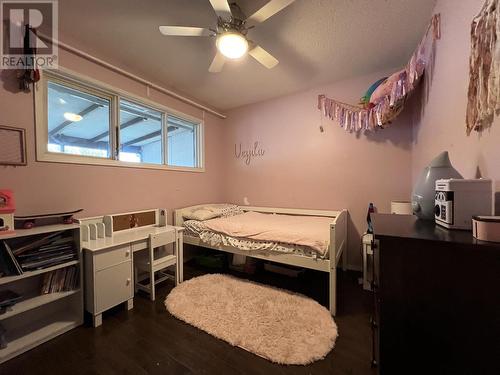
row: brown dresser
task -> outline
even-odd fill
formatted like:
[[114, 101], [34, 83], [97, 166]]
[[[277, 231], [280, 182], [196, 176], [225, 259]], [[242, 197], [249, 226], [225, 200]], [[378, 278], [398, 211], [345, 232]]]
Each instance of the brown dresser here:
[[372, 321], [373, 333], [373, 361], [381, 375], [394, 374], [500, 374], [500, 244], [477, 241], [469, 231], [448, 230], [435, 225], [433, 221], [418, 220], [415, 216], [377, 214], [372, 216], [374, 231], [374, 254], [373, 271], [374, 309]]

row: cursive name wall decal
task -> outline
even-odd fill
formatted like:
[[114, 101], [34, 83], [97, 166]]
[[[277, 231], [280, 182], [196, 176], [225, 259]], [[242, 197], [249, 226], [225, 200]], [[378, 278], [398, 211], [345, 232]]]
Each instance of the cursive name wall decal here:
[[260, 145], [258, 141], [255, 141], [252, 147], [244, 148], [240, 142], [239, 145], [235, 144], [234, 147], [235, 157], [238, 159], [243, 159], [246, 165], [250, 165], [253, 158], [260, 157], [264, 156], [265, 151]]

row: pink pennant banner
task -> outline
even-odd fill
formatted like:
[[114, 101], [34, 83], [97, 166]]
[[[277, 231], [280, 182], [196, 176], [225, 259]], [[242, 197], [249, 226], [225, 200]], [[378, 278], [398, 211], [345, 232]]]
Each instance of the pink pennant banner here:
[[436, 14], [432, 18], [425, 35], [403, 70], [394, 74], [386, 80], [383, 84], [389, 85], [388, 94], [379, 99], [375, 102], [370, 104], [367, 108], [348, 104], [329, 98], [325, 94], [318, 95], [318, 109], [322, 112], [323, 116], [339, 123], [339, 125], [347, 131], [356, 132], [363, 130], [374, 130], [378, 128], [382, 128], [391, 123], [393, 119], [399, 115], [409, 94], [415, 89], [416, 85], [424, 74], [425, 69], [432, 57], [433, 46], [428, 44], [432, 44], [441, 37], [440, 24], [440, 15]]

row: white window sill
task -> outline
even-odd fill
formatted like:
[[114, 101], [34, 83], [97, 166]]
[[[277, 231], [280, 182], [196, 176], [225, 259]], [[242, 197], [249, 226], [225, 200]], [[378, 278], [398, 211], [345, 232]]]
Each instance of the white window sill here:
[[48, 162], [68, 164], [76, 164], [89, 165], [106, 166], [127, 168], [146, 169], [165, 170], [176, 171], [193, 172], [198, 173], [205, 172], [205, 167], [191, 167], [173, 166], [156, 164], [136, 163], [89, 156], [83, 156], [67, 154], [47, 152], [40, 153], [37, 153], [37, 162]]

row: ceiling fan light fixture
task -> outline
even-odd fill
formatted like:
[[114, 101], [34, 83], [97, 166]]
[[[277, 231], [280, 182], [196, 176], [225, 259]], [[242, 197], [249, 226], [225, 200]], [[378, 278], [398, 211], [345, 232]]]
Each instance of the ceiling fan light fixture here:
[[218, 35], [216, 43], [217, 48], [221, 54], [230, 59], [237, 59], [245, 55], [248, 51], [248, 42], [244, 36], [238, 32], [231, 31]]

